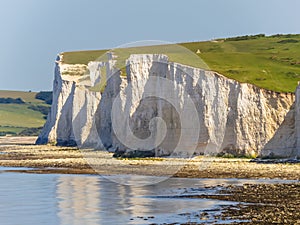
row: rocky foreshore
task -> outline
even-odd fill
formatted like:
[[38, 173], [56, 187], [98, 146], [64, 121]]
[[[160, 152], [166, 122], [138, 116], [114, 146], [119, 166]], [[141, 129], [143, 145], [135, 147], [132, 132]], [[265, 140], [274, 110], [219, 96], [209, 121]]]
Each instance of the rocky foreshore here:
[[[239, 221], [232, 224], [300, 224], [300, 186], [299, 182], [300, 174], [300, 163], [255, 163], [248, 159], [234, 158], [232, 159], [200, 156], [191, 159], [175, 158], [139, 158], [125, 159], [113, 158], [113, 153], [109, 153], [105, 151], [77, 150], [77, 148], [63, 147], [58, 147], [46, 145], [41, 146], [26, 144], [28, 145], [19, 145], [16, 139], [13, 140], [7, 143], [1, 143], [0, 148], [0, 166], [5, 167], [25, 167], [17, 172], [33, 173], [59, 173], [82, 174], [101, 174], [105, 175], [114, 174], [130, 174], [179, 177], [186, 178], [234, 178], [273, 179], [294, 180], [293, 183], [288, 182], [280, 184], [246, 184], [242, 186], [235, 186], [223, 187], [220, 192], [214, 195], [208, 195], [198, 196], [198, 198], [207, 198], [225, 200], [239, 202], [239, 205], [225, 206], [216, 213], [211, 213], [215, 216], [214, 220], [228, 224], [226, 221]], [[8, 173], [11, 168], [7, 168]], [[202, 212], [203, 216], [207, 212]]]
[[219, 199], [248, 203], [249, 204], [239, 204], [237, 208], [231, 207], [226, 208], [223, 216], [232, 219], [247, 220], [251, 222], [251, 224], [300, 224], [300, 183], [282, 184], [248, 184], [241, 187], [231, 187], [227, 190], [223, 192]]
[[201, 220], [206, 220], [208, 219], [214, 222], [196, 223], [185, 223], [180, 225], [217, 224], [261, 224], [265, 225], [270, 224], [300, 224], [300, 182], [296, 183], [266, 184], [245, 184], [241, 186], [232, 186], [222, 187], [222, 190], [217, 192], [217, 194], [210, 195], [188, 196], [181, 196], [184, 198], [215, 199], [225, 201], [240, 202], [237, 204], [222, 207], [222, 209], [209, 210], [205, 210], [200, 214]]
[[213, 157], [200, 156], [189, 159], [181, 158], [134, 158], [130, 159], [122, 158], [114, 158], [112, 153], [105, 151], [81, 150], [70, 147], [59, 147], [47, 145], [37, 146], [39, 145], [22, 145], [10, 144], [8, 145], [0, 145], [0, 166], [15, 167], [22, 167], [35, 168], [34, 170], [28, 170], [24, 168], [24, 171], [32, 173], [55, 173], [86, 174], [135, 174], [144, 175], [167, 176], [195, 178], [274, 178], [295, 180], [299, 180], [300, 176], [300, 164], [292, 164], [288, 163], [274, 164], [252, 163], [250, 159], [242, 158], [232, 158], [232, 159]]
[[300, 163], [300, 159], [296, 158], [280, 159], [262, 159], [258, 158], [256, 159], [252, 159], [250, 162], [265, 164], [280, 164], [284, 163], [295, 164]]
[[246, 222], [237, 222], [231, 224], [300, 224], [300, 182], [297, 183], [275, 184], [245, 184], [242, 186], [231, 186], [221, 191], [216, 195], [211, 195], [197, 196], [200, 198], [206, 198], [224, 200], [228, 201], [241, 202], [237, 205], [233, 206], [225, 206], [221, 215], [215, 217], [215, 219], [223, 221], [229, 220], [242, 221]]

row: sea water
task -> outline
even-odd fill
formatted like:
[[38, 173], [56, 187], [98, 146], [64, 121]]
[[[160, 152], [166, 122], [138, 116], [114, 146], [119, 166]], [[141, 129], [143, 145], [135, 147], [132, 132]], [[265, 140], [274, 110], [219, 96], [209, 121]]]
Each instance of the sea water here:
[[[206, 221], [199, 215], [206, 210], [218, 213], [220, 206], [237, 204], [236, 203], [209, 199], [185, 198], [181, 197], [185, 195], [192, 195], [211, 194], [227, 185], [240, 185], [244, 183], [257, 183], [284, 182], [279, 180], [252, 180], [230, 179], [206, 179], [166, 178], [164, 181], [147, 186], [141, 185], [141, 180], [150, 179], [152, 177], [145, 177], [130, 175], [102, 176], [98, 175], [80, 175], [19, 173], [17, 168], [13, 172], [11, 168], [2, 168], [0, 170], [0, 225], [36, 225], [41, 224], [48, 225], [102, 225], [111, 224], [115, 225], [132, 224], [151, 224], [199, 222], [204, 223], [210, 223], [217, 222], [208, 217]], [[128, 185], [123, 184], [122, 180], [126, 180]], [[6, 172], [7, 169], [11, 172]]]

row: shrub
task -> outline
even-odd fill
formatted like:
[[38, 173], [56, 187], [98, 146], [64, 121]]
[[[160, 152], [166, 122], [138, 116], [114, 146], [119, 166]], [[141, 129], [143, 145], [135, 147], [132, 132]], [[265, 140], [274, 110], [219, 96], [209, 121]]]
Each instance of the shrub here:
[[296, 36], [296, 34], [276, 34], [269, 37], [273, 38], [271, 37], [282, 38], [290, 38], [294, 36]]
[[52, 103], [52, 92], [50, 91], [42, 91], [38, 93], [37, 93], [35, 97], [37, 99], [42, 100], [47, 104], [51, 105]]
[[27, 128], [19, 133], [18, 135], [21, 136], [38, 136], [40, 133], [42, 129], [42, 127], [37, 127], [39, 128]]
[[255, 39], [263, 37], [265, 37], [265, 34], [259, 34], [255, 35], [251, 35], [239, 36], [230, 38], [226, 38], [226, 41], [237, 41], [248, 40]]
[[7, 131], [1, 131], [0, 134], [0, 136], [13, 135], [13, 136], [17, 134], [15, 132]]
[[15, 98], [17, 99], [11, 98], [0, 98], [0, 104], [25, 104], [25, 102], [20, 98]]
[[293, 39], [287, 39], [283, 40], [276, 42], [282, 44], [291, 43], [297, 43], [300, 41]]
[[36, 105], [31, 105], [27, 107], [29, 108], [27, 109], [30, 109], [36, 111], [43, 113], [42, 114], [47, 116], [50, 110], [50, 106]]

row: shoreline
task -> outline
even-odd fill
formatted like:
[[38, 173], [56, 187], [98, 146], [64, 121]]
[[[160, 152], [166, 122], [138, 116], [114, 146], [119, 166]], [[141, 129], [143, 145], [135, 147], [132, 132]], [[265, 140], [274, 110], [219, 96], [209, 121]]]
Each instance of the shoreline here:
[[[295, 183], [269, 184], [245, 184], [241, 186], [237, 186], [231, 185], [220, 191], [216, 194], [208, 195], [190, 196], [191, 198], [198, 199], [214, 199], [224, 201], [236, 202], [239, 204], [235, 205], [223, 206], [219, 215], [214, 214], [212, 216], [215, 221], [221, 221], [218, 224], [234, 224], [300, 224], [300, 182]], [[233, 221], [237, 221], [239, 222], [226, 223], [227, 220]], [[209, 212], [204, 211], [204, 215], [209, 215]]]
[[[257, 179], [259, 178], [272, 179], [300, 180], [300, 164], [265, 164], [250, 162], [250, 159], [236, 158], [231, 159], [214, 157], [198, 156], [191, 159], [175, 158], [149, 158], [121, 159], [113, 158], [111, 153], [104, 151], [82, 150], [70, 147], [61, 147], [45, 145], [28, 145], [9, 144], [7, 145], [0, 145], [0, 166], [7, 167], [25, 167], [23, 172], [48, 173], [81, 174], [101, 174], [105, 175], [116, 174], [128, 174], [177, 177], [185, 178], [236, 178]], [[26, 170], [25, 168], [37, 168], [34, 170]]]

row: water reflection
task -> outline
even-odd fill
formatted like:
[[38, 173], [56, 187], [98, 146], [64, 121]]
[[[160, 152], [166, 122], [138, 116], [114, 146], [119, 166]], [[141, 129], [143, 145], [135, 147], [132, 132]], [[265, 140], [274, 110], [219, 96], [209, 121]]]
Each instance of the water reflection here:
[[70, 176], [62, 175], [57, 177], [56, 197], [58, 201], [58, 216], [62, 225], [77, 224], [85, 224], [89, 225], [100, 224], [142, 224], [170, 222], [179, 221], [186, 222], [186, 218], [177, 215], [183, 213], [198, 212], [202, 209], [208, 209], [216, 207], [216, 205], [223, 203], [215, 200], [195, 199], [176, 198], [176, 196], [187, 194], [198, 194], [209, 191], [203, 187], [208, 185], [229, 184], [237, 183], [237, 181], [227, 180], [218, 180], [178, 179], [173, 178], [157, 184], [147, 186], [125, 186], [111, 180], [125, 179], [131, 184], [135, 183], [138, 185], [141, 177], [137, 176], [130, 176], [122, 175], [107, 179], [99, 176]]
[[[146, 186], [125, 186], [100, 176], [78, 175], [42, 174], [26, 174], [14, 172], [5, 172], [5, 170], [0, 168], [0, 191], [0, 224], [9, 225], [14, 225], [18, 224], [27, 225], [37, 224], [50, 225], [78, 225], [127, 224], [131, 225], [136, 224], [148, 224], [155, 223], [159, 224], [168, 223], [184, 223], [189, 222], [208, 223], [211, 221], [200, 221], [199, 217], [185, 216], [199, 213], [204, 209], [211, 209], [216, 207], [221, 204], [233, 204], [215, 200], [203, 199], [176, 198], [181, 195], [204, 194], [213, 190], [204, 188], [208, 186], [249, 183], [265, 183], [288, 182], [280, 180], [249, 180], [227, 179], [177, 179], [173, 178], [157, 184]], [[115, 177], [115, 179], [125, 179], [132, 184], [139, 183], [140, 177], [120, 175]]]
[[150, 214], [149, 208], [150, 210], [153, 205], [150, 198], [143, 198], [140, 196], [145, 196], [151, 194], [148, 189], [136, 188], [118, 184], [104, 178], [95, 176], [59, 176], [57, 179], [57, 186], [56, 191], [58, 202], [58, 216], [62, 225], [79, 224], [77, 225], [85, 224], [89, 225], [100, 224], [125, 224], [133, 223], [130, 219], [134, 216]]
[[57, 184], [56, 191], [58, 203], [58, 216], [62, 225], [71, 225], [69, 224], [80, 225], [85, 224], [87, 225], [100, 224], [100, 216], [99, 212], [100, 198], [100, 192], [98, 182], [98, 180], [93, 177], [73, 176], [59, 176], [57, 179]]

